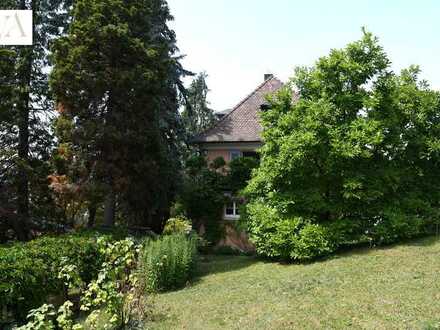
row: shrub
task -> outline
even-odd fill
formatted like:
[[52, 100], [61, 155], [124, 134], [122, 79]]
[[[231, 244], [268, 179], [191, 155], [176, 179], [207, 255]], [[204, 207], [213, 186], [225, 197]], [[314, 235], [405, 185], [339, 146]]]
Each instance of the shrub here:
[[321, 225], [316, 224], [306, 223], [296, 236], [294, 242], [295, 242], [294, 247], [290, 255], [291, 258], [297, 260], [309, 260], [314, 259], [318, 257], [326, 255], [334, 251], [337, 245], [331, 241], [330, 236], [326, 228]]
[[192, 231], [192, 227], [191, 222], [190, 220], [183, 216], [179, 216], [181, 217], [177, 217], [168, 219], [165, 225], [163, 232], [163, 234], [167, 235], [174, 234], [188, 234]]
[[96, 276], [101, 262], [101, 256], [96, 246], [94, 236], [88, 235], [65, 235], [57, 237], [44, 237], [25, 243], [16, 243], [10, 246], [0, 248], [0, 307], [7, 310], [11, 319], [23, 320], [30, 309], [40, 306], [50, 294], [58, 294], [63, 291], [63, 280], [58, 277], [59, 270], [65, 265], [66, 261], [76, 266], [82, 280], [86, 283]]
[[223, 229], [220, 223], [222, 217], [222, 213], [225, 200], [224, 191], [224, 175], [216, 171], [206, 167], [206, 162], [202, 157], [199, 162], [195, 162], [195, 157], [187, 165], [187, 172], [185, 176], [181, 194], [179, 200], [184, 207], [186, 215], [193, 221], [194, 228], [198, 230], [203, 226], [205, 230], [203, 236], [211, 245], [215, 245], [224, 235]]
[[336, 246], [328, 229], [322, 225], [314, 224], [300, 217], [288, 218], [281, 217], [276, 209], [262, 203], [257, 202], [248, 204], [246, 213], [251, 240], [255, 245], [257, 253], [264, 256], [273, 257], [284, 259], [301, 261], [313, 259], [317, 257], [325, 255], [334, 251]]
[[185, 216], [185, 206], [179, 201], [177, 201], [171, 206], [170, 211], [170, 215], [172, 218], [177, 217]]
[[357, 220], [345, 219], [337, 219], [317, 224], [313, 219], [306, 219], [302, 217], [290, 217], [280, 214], [279, 210], [260, 201], [255, 201], [246, 205], [246, 211], [244, 215], [247, 228], [250, 234], [250, 239], [255, 245], [258, 254], [269, 257], [302, 261], [314, 259], [332, 253], [339, 247], [367, 243], [375, 245], [388, 244], [415, 237], [432, 232], [431, 228], [434, 224], [417, 215], [409, 215], [401, 212], [397, 209], [390, 208], [384, 211], [382, 215], [371, 219], [361, 219]]
[[185, 285], [189, 279], [193, 276], [195, 268], [197, 251], [197, 235], [192, 235], [188, 236], [181, 234], [165, 235], [156, 240], [149, 240], [145, 242], [140, 259], [140, 271], [146, 283], [146, 289], [149, 291], [162, 291], [181, 287]]
[[80, 309], [87, 312], [91, 312], [87, 319], [94, 328], [96, 328], [95, 319], [98, 309], [105, 312], [110, 318], [108, 325], [120, 329], [124, 327], [129, 321], [131, 310], [131, 304], [135, 298], [134, 295], [136, 280], [133, 271], [137, 265], [139, 247], [132, 238], [128, 238], [113, 242], [104, 238], [99, 238], [97, 243], [104, 259], [96, 279], [89, 283], [81, 298], [81, 305]]
[[59, 307], [57, 312], [52, 304], [45, 304], [37, 308], [30, 311], [27, 317], [28, 319], [28, 323], [16, 329], [18, 330], [52, 330], [56, 329], [69, 330], [81, 330], [84, 328], [80, 325], [76, 324], [72, 321], [73, 311], [72, 312], [73, 303], [67, 300], [64, 304]]
[[396, 242], [403, 239], [413, 238], [422, 234], [425, 233], [426, 225], [426, 221], [416, 215], [409, 215], [402, 213], [397, 210], [387, 210], [382, 217], [377, 217], [369, 230], [367, 230], [366, 235], [373, 244], [387, 244]]
[[[76, 265], [68, 264], [59, 272], [63, 274], [60, 278], [67, 282], [66, 285], [79, 289], [80, 303], [80, 310], [89, 314], [84, 314], [86, 328], [98, 329], [99, 316], [106, 315], [102, 329], [114, 328], [119, 329], [125, 328], [131, 317], [136, 314], [134, 307], [140, 307], [140, 290], [136, 290], [137, 278], [132, 271], [136, 268], [139, 247], [131, 237], [123, 240], [115, 241], [107, 237], [103, 236], [98, 238], [96, 244], [102, 256], [102, 263], [98, 275], [85, 287], [81, 281]], [[84, 328], [83, 324], [77, 323], [72, 307], [75, 305], [67, 299], [56, 311], [55, 306], [51, 304], [45, 304], [38, 308], [30, 311], [28, 315], [28, 323], [17, 329], [24, 330], [47, 329], [79, 330]]]

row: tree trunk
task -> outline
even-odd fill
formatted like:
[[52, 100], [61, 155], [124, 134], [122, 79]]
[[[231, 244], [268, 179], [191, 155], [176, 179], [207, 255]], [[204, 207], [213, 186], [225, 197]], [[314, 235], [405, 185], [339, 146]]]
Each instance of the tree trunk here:
[[111, 189], [108, 194], [105, 201], [104, 210], [104, 220], [103, 222], [104, 226], [110, 227], [114, 226], [115, 210], [115, 205], [116, 203], [115, 198], [115, 194], [113, 190], [114, 189]]
[[97, 209], [95, 204], [93, 204], [89, 206], [88, 211], [89, 215], [88, 220], [88, 227], [91, 228], [95, 225], [96, 211]]
[[18, 113], [18, 159], [19, 159], [17, 183], [17, 204], [18, 225], [13, 227], [18, 229], [17, 235], [20, 240], [25, 240], [27, 235], [27, 225], [29, 217], [29, 186], [27, 168], [29, 161], [29, 110], [24, 99]]
[[[18, 176], [16, 181], [17, 185], [17, 222], [13, 227], [19, 240], [25, 240], [29, 238], [29, 182], [28, 177], [29, 155], [29, 109], [30, 91], [33, 56], [33, 51], [32, 46], [21, 47], [19, 54], [19, 59], [21, 56], [22, 64], [18, 68], [17, 73], [17, 77], [19, 81], [20, 88], [19, 99], [17, 103], [17, 112], [18, 118], [17, 122], [18, 130]], [[21, 0], [20, 9], [27, 9], [25, 1]]]

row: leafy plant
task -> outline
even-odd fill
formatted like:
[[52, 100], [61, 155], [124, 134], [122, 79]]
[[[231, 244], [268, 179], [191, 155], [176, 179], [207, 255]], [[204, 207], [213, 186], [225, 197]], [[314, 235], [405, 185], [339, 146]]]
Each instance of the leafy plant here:
[[189, 234], [192, 230], [192, 225], [190, 220], [183, 216], [179, 217], [177, 217], [168, 219], [165, 225], [163, 232], [163, 234], [167, 235], [172, 234]]
[[222, 212], [225, 200], [224, 191], [224, 183], [225, 179], [223, 174], [214, 169], [207, 167], [206, 160], [202, 157], [192, 157], [187, 162], [183, 188], [179, 197], [179, 200], [184, 207], [186, 215], [192, 220], [195, 228], [199, 231], [203, 228], [203, 237], [213, 246], [223, 237], [224, 233], [220, 223], [222, 216]]
[[28, 315], [29, 322], [25, 325], [19, 328], [19, 330], [51, 330], [55, 329], [53, 322], [53, 318], [55, 317], [56, 313], [53, 305], [49, 304], [43, 304], [41, 307], [31, 310]]
[[16, 243], [10, 246], [0, 248], [0, 305], [10, 313], [12, 319], [23, 320], [30, 309], [42, 305], [46, 300], [49, 294], [58, 294], [64, 290], [64, 286], [78, 285], [79, 282], [87, 283], [97, 275], [102, 258], [96, 244], [96, 237], [92, 234], [82, 233], [84, 234], [64, 235], [57, 237], [44, 237], [25, 243]]
[[275, 208], [256, 202], [251, 202], [247, 208], [247, 215], [249, 223], [250, 237], [254, 243], [258, 253], [266, 256], [279, 258], [287, 260], [309, 260], [333, 252], [337, 245], [327, 228], [313, 223], [310, 219], [306, 219], [299, 217], [282, 217]]
[[235, 195], [239, 193], [247, 184], [251, 177], [252, 170], [258, 167], [259, 163], [258, 159], [250, 157], [240, 157], [231, 161], [228, 165], [229, 169], [225, 178], [225, 186]]
[[162, 291], [181, 287], [187, 283], [193, 275], [195, 270], [197, 253], [197, 235], [172, 234], [172, 235], [163, 236], [156, 240], [149, 240], [145, 242], [140, 258], [140, 274], [145, 282], [147, 291]]
[[[109, 237], [104, 236], [97, 239], [96, 245], [101, 255], [103, 261], [97, 277], [84, 288], [77, 266], [70, 264], [65, 264], [58, 273], [58, 278], [64, 281], [66, 287], [75, 287], [80, 289], [81, 300], [80, 309], [85, 312], [89, 312], [86, 323], [95, 329], [97, 325], [98, 317], [102, 312], [108, 315], [108, 323], [104, 324], [105, 328], [113, 327], [118, 328], [124, 327], [130, 321], [131, 309], [139, 296], [135, 294], [137, 280], [134, 271], [139, 250], [135, 242], [130, 238], [113, 242]], [[29, 322], [20, 329], [51, 329], [78, 330], [83, 328], [81, 324], [76, 324], [72, 310], [73, 304], [68, 300], [61, 305], [56, 314], [53, 305], [45, 304], [29, 313], [28, 317]], [[67, 258], [62, 261], [67, 262]]]
[[67, 330], [81, 330], [84, 328], [79, 324], [74, 324], [73, 317], [73, 313], [71, 309], [74, 303], [67, 301], [59, 307], [58, 311], [55, 311], [55, 307], [51, 304], [44, 304], [38, 308], [30, 311], [27, 317], [30, 321], [28, 323], [16, 329], [18, 330], [52, 330], [56, 329]]
[[[130, 311], [126, 308], [130, 306], [129, 301], [132, 297], [131, 292], [135, 283], [135, 279], [133, 271], [136, 266], [138, 248], [132, 239], [127, 239], [114, 242], [104, 239], [98, 239], [99, 250], [104, 255], [104, 261], [96, 279], [90, 282], [81, 299], [81, 310], [86, 311], [92, 311], [100, 308], [106, 312], [110, 317], [109, 321], [111, 326], [120, 327], [128, 323], [130, 315]], [[91, 313], [90, 319], [92, 323], [96, 313]]]

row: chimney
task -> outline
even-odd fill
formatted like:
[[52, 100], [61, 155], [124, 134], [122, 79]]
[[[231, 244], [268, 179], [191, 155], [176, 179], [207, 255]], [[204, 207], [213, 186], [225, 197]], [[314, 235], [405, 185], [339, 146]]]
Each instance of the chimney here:
[[273, 74], [269, 73], [265, 73], [267, 74], [264, 74], [264, 81], [268, 80], [272, 78], [273, 78]]

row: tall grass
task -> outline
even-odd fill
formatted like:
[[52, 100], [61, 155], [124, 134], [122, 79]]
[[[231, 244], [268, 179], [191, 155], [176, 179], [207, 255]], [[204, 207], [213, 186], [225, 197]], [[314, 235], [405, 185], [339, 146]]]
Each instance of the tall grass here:
[[196, 264], [197, 252], [197, 235], [174, 234], [163, 236], [155, 240], [150, 239], [145, 242], [140, 259], [140, 275], [145, 281], [145, 286], [148, 291], [153, 292], [164, 291], [182, 287], [189, 281], [194, 274]]

